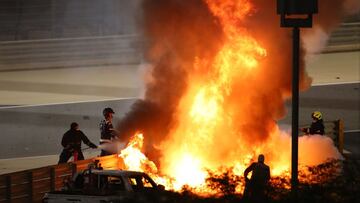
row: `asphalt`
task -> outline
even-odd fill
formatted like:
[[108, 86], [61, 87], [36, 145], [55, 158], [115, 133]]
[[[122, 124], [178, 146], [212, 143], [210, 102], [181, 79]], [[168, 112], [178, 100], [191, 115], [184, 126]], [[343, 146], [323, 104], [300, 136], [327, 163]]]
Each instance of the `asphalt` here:
[[[314, 111], [320, 111], [323, 113], [324, 121], [332, 121], [340, 119], [344, 120], [345, 131], [360, 131], [360, 83], [326, 85], [314, 86], [305, 92], [300, 93], [299, 106], [299, 125], [302, 126], [307, 125], [311, 123], [311, 113]], [[288, 115], [279, 123], [286, 125], [291, 125], [291, 100], [287, 104]]]
[[360, 131], [358, 132], [353, 132], [345, 133], [344, 148], [349, 151], [353, 154], [360, 159]]
[[[117, 99], [105, 101], [101, 101], [61, 104], [52, 105], [5, 108], [0, 109], [1, 148], [0, 149], [0, 159], [34, 156], [38, 156], [58, 154], [61, 150], [60, 141], [63, 134], [69, 127], [70, 123], [74, 121], [79, 123], [80, 127], [89, 138], [96, 143], [99, 138], [99, 132], [98, 125], [102, 118], [101, 111], [104, 107], [112, 107], [116, 112], [116, 120], [121, 119], [129, 110], [131, 105], [137, 98], [128, 98], [126, 99]], [[360, 96], [359, 92], [360, 83], [352, 84], [316, 86], [301, 94], [300, 99], [300, 116], [299, 121], [300, 125], [306, 125], [311, 122], [310, 113], [316, 110], [323, 112], [325, 121], [330, 121], [343, 119], [345, 124], [345, 130], [349, 132], [357, 132], [360, 128]], [[349, 147], [354, 150], [360, 147], [358, 133], [347, 133], [351, 141], [347, 143], [347, 136], [344, 138]], [[291, 125], [291, 111], [290, 102], [287, 104], [289, 114], [282, 120], [278, 122], [282, 125]]]

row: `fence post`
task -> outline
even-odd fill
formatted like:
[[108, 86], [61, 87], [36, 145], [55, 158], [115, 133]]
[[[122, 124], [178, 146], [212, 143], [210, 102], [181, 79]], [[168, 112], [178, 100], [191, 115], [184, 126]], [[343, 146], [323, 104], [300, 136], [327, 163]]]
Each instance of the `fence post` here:
[[29, 196], [29, 202], [33, 202], [33, 172], [31, 171], [28, 172], [28, 177], [29, 191], [28, 190]]
[[11, 194], [12, 190], [11, 192], [11, 184], [12, 186], [11, 180], [11, 176], [9, 175], [7, 176], [6, 177], [6, 199], [8, 203], [11, 203], [11, 199], [12, 195]]
[[55, 171], [55, 167], [51, 167], [50, 170], [50, 191], [55, 191], [56, 176]]
[[339, 130], [338, 135], [339, 137], [338, 136], [339, 145], [338, 145], [340, 153], [342, 154], [343, 153], [344, 143], [344, 123], [342, 119], [341, 119], [339, 120], [338, 121], [338, 126], [339, 124], [338, 130]]
[[74, 161], [74, 163], [71, 163], [71, 165], [72, 177], [74, 177], [75, 173], [76, 175], [77, 169], [77, 165]]

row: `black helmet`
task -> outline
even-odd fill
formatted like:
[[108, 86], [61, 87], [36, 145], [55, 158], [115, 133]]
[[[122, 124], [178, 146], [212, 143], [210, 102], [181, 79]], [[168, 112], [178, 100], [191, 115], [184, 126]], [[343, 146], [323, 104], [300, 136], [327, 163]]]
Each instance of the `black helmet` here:
[[74, 130], [79, 126], [79, 124], [75, 122], [72, 122], [70, 126], [71, 129]]
[[106, 107], [103, 111], [103, 115], [105, 116], [109, 114], [110, 113], [116, 114], [115, 113], [112, 108], [107, 107], [107, 109]]

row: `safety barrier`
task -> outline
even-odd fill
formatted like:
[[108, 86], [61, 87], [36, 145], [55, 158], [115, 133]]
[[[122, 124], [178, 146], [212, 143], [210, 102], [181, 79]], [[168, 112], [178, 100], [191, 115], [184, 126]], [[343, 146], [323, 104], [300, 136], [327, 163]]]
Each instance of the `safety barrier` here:
[[7, 202], [11, 203], [22, 202], [41, 202], [44, 195], [47, 192], [58, 190], [62, 188], [65, 180], [72, 177], [77, 171], [81, 171], [87, 168], [89, 164], [98, 160], [101, 165], [104, 169], [116, 169], [123, 168], [123, 163], [121, 159], [119, 159], [117, 155], [109, 155], [111, 156], [100, 157], [64, 164], [55, 165], [33, 169], [17, 172], [6, 174], [0, 176], [0, 203]]
[[114, 65], [139, 64], [142, 56], [140, 50], [142, 41], [138, 35], [117, 35], [115, 36], [91, 37], [70, 38], [62, 39], [28, 40], [24, 41], [0, 41], [0, 71], [28, 70], [47, 69], [61, 68], [90, 67], [101, 67]]
[[360, 51], [360, 22], [353, 22], [349, 23], [342, 23], [341, 26], [332, 33], [327, 45], [323, 51], [321, 52], [325, 53], [342, 52], [356, 51]]

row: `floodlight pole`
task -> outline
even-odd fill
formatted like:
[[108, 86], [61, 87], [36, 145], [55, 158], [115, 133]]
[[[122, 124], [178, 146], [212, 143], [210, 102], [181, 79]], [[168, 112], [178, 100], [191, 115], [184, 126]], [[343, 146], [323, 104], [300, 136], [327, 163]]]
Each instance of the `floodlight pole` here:
[[293, 27], [293, 54], [292, 59], [293, 63], [292, 72], [292, 142], [291, 147], [292, 151], [291, 174], [291, 189], [295, 197], [297, 197], [298, 181], [298, 133], [299, 107], [299, 65], [300, 43], [300, 31], [299, 27]]
[[[292, 40], [293, 44], [292, 67], [292, 130], [291, 153], [291, 189], [293, 197], [293, 203], [298, 201], [298, 139], [299, 132], [298, 134], [299, 123], [298, 125], [299, 117], [299, 87], [300, 45], [300, 28], [311, 28], [312, 26], [313, 14], [318, 13], [318, 0], [277, 0], [277, 12], [281, 17], [281, 27], [289, 27], [293, 28], [293, 38]], [[298, 15], [307, 16], [306, 18], [292, 17], [294, 18], [288, 17], [292, 15]]]

